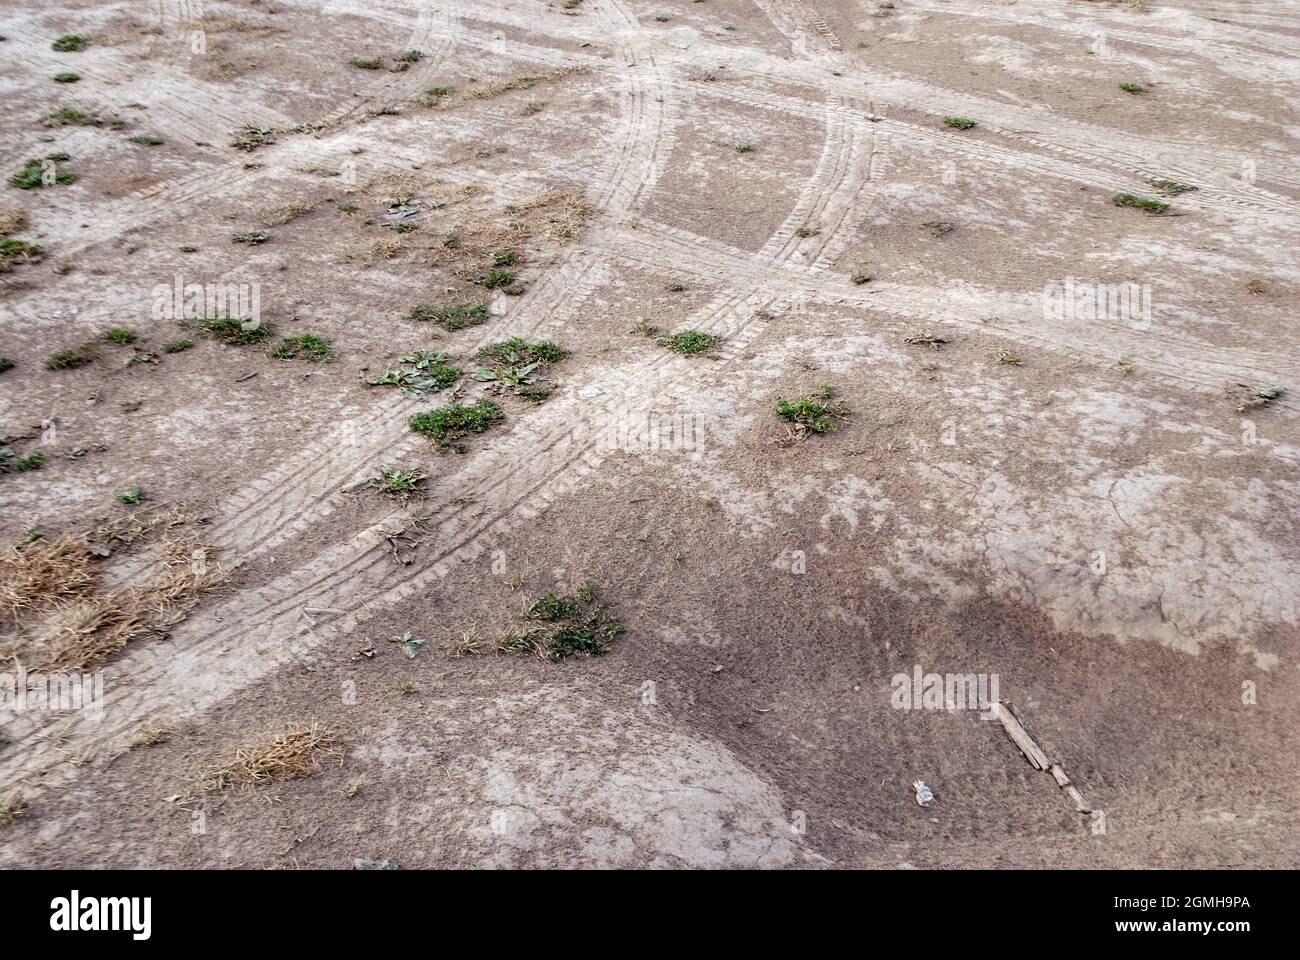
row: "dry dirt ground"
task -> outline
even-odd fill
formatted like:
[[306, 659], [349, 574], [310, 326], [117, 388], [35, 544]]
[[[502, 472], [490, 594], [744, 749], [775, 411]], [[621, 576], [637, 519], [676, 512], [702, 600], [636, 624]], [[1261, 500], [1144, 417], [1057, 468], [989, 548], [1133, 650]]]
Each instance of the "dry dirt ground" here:
[[[416, 867], [1284, 866], [1296, 863], [1300, 439], [1295, 324], [1300, 236], [1300, 8], [1278, 2], [1015, 0], [357, 0], [127, 3], [9, 0], [0, 15], [5, 181], [30, 159], [42, 185], [0, 186], [8, 249], [0, 279], [0, 382], [6, 670], [101, 673], [104, 710], [0, 712], [0, 866], [352, 867], [358, 858]], [[1084, 800], [1077, 803], [976, 709], [895, 709], [891, 677], [922, 672], [987, 675]], [[591, 584], [624, 628], [604, 656], [541, 657], [497, 648], [547, 591], [572, 595]], [[265, 342], [234, 345], [163, 309], [173, 283], [256, 287]], [[471, 377], [480, 347], [512, 337], [553, 340], [568, 355], [523, 377], [553, 391], [543, 401]], [[1046, 312], [1044, 288], [1067, 281], [1146, 288], [1146, 316]], [[445, 449], [410, 429], [410, 415], [488, 397], [505, 418]], [[443, 352], [466, 376], [427, 393], [367, 385], [415, 349]], [[776, 410], [833, 385], [838, 429], [801, 433]], [[411, 309], [484, 302], [484, 322], [454, 330], [410, 317]], [[364, 485], [385, 464], [427, 474], [423, 495], [404, 499]], [[120, 326], [136, 344], [100, 343], [85, 366], [48, 370], [45, 359]], [[331, 342], [333, 362], [275, 357], [279, 338], [308, 332]], [[722, 338], [696, 356], [664, 347], [650, 328]], [[1160, 215], [1112, 202], [1122, 192], [1169, 204]]]

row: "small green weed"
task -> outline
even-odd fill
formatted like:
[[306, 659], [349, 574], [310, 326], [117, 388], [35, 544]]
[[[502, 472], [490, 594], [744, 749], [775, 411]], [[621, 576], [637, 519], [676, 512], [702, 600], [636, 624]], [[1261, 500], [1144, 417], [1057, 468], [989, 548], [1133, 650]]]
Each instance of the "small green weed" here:
[[298, 335], [282, 338], [272, 351], [274, 358], [286, 360], [299, 359], [320, 363], [333, 361], [335, 355], [330, 340], [311, 333], [304, 333]]
[[1158, 215], [1163, 213], [1169, 208], [1167, 203], [1126, 193], [1120, 193], [1112, 196], [1112, 201], [1116, 206], [1137, 208], [1149, 213]]
[[399, 368], [387, 371], [382, 377], [366, 382], [371, 386], [397, 386], [408, 397], [439, 392], [455, 383], [462, 371], [458, 367], [448, 364], [446, 353], [418, 350], [398, 358]]
[[776, 406], [776, 412], [780, 418], [795, 425], [795, 429], [801, 433], [811, 432], [821, 434], [837, 428], [839, 421], [847, 418], [852, 410], [842, 401], [834, 400], [834, 388], [828, 385], [822, 387], [818, 393], [791, 401], [779, 397]]

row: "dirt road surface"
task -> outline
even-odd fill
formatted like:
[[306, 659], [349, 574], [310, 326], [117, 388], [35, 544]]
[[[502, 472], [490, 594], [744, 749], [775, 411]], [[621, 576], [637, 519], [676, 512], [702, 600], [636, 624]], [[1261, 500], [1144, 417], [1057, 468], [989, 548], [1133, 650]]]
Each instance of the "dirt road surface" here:
[[[12, 677], [99, 676], [104, 699], [76, 710], [0, 704], [0, 866], [349, 867], [359, 860], [413, 867], [1283, 867], [1299, 854], [1300, 430], [1294, 309], [1300, 290], [1300, 10], [1283, 2], [1023, 0], [501, 0], [9, 2], [0, 13], [3, 259], [0, 268], [0, 430], [4, 435], [0, 652]], [[1028, 762], [988, 708], [1003, 699], [1080, 797]], [[461, 436], [411, 425], [456, 403], [470, 426]], [[988, 697], [952, 702], [967, 679]]]

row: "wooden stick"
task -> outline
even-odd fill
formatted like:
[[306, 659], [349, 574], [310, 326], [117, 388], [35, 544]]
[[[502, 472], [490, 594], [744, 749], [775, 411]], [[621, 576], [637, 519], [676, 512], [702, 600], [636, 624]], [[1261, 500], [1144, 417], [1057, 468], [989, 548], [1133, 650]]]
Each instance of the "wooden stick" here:
[[1038, 745], [1028, 734], [1006, 706], [1001, 701], [993, 705], [993, 711], [1014, 743], [1019, 747], [1024, 755], [1037, 770], [1047, 770], [1051, 765], [1046, 755]]

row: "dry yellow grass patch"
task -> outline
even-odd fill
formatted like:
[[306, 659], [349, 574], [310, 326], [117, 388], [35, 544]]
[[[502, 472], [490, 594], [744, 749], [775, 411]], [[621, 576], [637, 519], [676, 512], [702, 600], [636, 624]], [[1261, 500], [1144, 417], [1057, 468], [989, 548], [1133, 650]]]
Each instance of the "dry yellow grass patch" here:
[[524, 75], [512, 78], [501, 78], [471, 85], [465, 88], [437, 98], [434, 102], [424, 104], [435, 109], [444, 109], [450, 106], [472, 100], [492, 99], [506, 93], [533, 88], [540, 84], [558, 82], [586, 72], [586, 68], [574, 66], [562, 68], [534, 75]]
[[22, 816], [27, 809], [28, 804], [19, 792], [15, 789], [0, 797], [0, 827], [7, 826]]
[[23, 228], [26, 223], [25, 215], [21, 210], [14, 208], [0, 208], [0, 236], [10, 236]]
[[311, 776], [319, 772], [321, 761], [342, 757], [341, 753], [333, 748], [336, 742], [336, 732], [315, 720], [302, 724], [292, 725], [283, 732], [267, 735], [237, 749], [230, 761], [204, 778], [203, 791], [227, 789], [237, 785], [255, 786]]
[[206, 33], [251, 33], [255, 32], [278, 33], [284, 32], [283, 28], [268, 24], [256, 23], [225, 17], [205, 15], [200, 20], [187, 20], [180, 23], [181, 28], [187, 31], [201, 30]]
[[[208, 562], [209, 550], [197, 538], [176, 531], [190, 519], [178, 511], [168, 510], [99, 527], [82, 538], [37, 538], [7, 550], [0, 565], [0, 601], [10, 620], [8, 635], [0, 635], [0, 659], [17, 658], [35, 669], [85, 669], [102, 663], [133, 641], [146, 636], [165, 636], [198, 603], [202, 594], [225, 580], [225, 571], [216, 562]], [[104, 578], [114, 572], [110, 556], [156, 533], [160, 535], [147, 556], [132, 559], [133, 569], [125, 586], [105, 587]]]
[[391, 237], [375, 240], [369, 247], [369, 257], [373, 260], [393, 258], [401, 247], [401, 243], [398, 239]]
[[93, 589], [97, 580], [85, 541], [57, 538], [53, 540], [35, 539], [7, 549], [0, 563], [0, 599], [10, 618], [16, 619], [23, 613], [55, 602], [83, 596]]
[[263, 226], [269, 227], [282, 226], [302, 216], [311, 211], [311, 205], [301, 201], [293, 201], [269, 208], [263, 211], [260, 216], [260, 221]]

